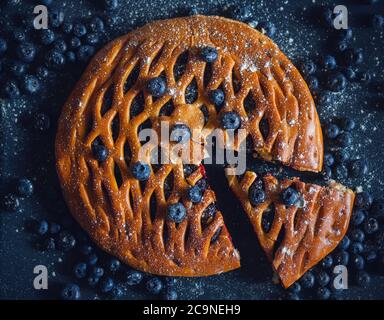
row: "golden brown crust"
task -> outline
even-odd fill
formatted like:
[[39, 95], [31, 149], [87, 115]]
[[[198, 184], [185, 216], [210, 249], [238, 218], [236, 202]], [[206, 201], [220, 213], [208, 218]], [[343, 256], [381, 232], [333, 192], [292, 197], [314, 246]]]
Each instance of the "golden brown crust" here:
[[[278, 274], [284, 287], [288, 287], [297, 280], [309, 269], [320, 261], [327, 255], [334, 250], [346, 233], [352, 211], [355, 196], [352, 190], [332, 184], [327, 187], [302, 182], [297, 178], [284, 180], [280, 182], [270, 174], [266, 175], [262, 179], [267, 199], [261, 204], [253, 206], [249, 200], [248, 193], [249, 189], [257, 177], [256, 173], [247, 171], [240, 182], [235, 176], [227, 176], [231, 188], [239, 199], [251, 222], [260, 243], [268, 258], [272, 263], [275, 270]], [[281, 191], [293, 185], [303, 199], [302, 208], [297, 205], [286, 207], [281, 201]], [[274, 206], [273, 220], [270, 230], [264, 230], [262, 223], [263, 215], [267, 213], [267, 210], [271, 210], [271, 205]]]
[[[219, 17], [194, 16], [154, 22], [115, 40], [102, 49], [93, 59], [63, 108], [56, 139], [57, 169], [64, 195], [73, 215], [99, 246], [137, 269], [157, 274], [192, 276], [209, 275], [234, 269], [240, 266], [238, 253], [234, 248], [219, 211], [207, 228], [202, 229], [200, 223], [202, 212], [214, 199], [214, 193], [208, 189], [201, 204], [192, 206], [182, 198], [190, 183], [185, 179], [181, 164], [165, 165], [152, 174], [145, 187], [132, 177], [129, 168], [137, 159], [141, 145], [137, 133], [139, 127], [150, 120], [153, 128], [158, 128], [160, 121], [167, 120], [172, 124], [181, 120], [191, 127], [208, 133], [218, 126], [218, 118], [223, 111], [236, 110], [242, 118], [242, 126], [252, 138], [256, 151], [266, 160], [276, 160], [299, 170], [320, 171], [322, 166], [323, 148], [319, 119], [308, 87], [296, 69], [271, 40], [244, 24]], [[212, 78], [204, 85], [205, 63], [197, 58], [198, 48], [206, 45], [218, 48], [220, 57], [213, 65]], [[181, 200], [188, 208], [187, 219], [178, 226], [165, 220], [165, 209], [167, 204]], [[144, 89], [147, 80], [165, 73], [169, 92], [155, 101]], [[207, 97], [208, 91], [221, 85], [225, 91], [226, 103], [219, 115]], [[92, 156], [91, 146], [95, 138], [100, 139], [109, 151], [109, 159], [100, 165]], [[173, 70], [177, 60], [184, 51], [190, 53], [184, 74], [176, 82]], [[194, 78], [197, 84], [199, 97], [187, 106], [184, 91]], [[136, 98], [143, 93], [145, 108], [133, 117], [130, 112]], [[166, 198], [164, 191], [164, 180], [171, 173], [174, 177], [172, 193]], [[258, 124], [263, 117], [267, 120], [270, 128], [268, 136], [263, 139]], [[171, 100], [176, 110], [170, 115], [160, 116], [162, 107]], [[156, 217], [151, 219], [150, 202], [153, 195], [157, 198]], [[244, 101], [248, 95], [252, 95], [253, 104], [250, 110], [245, 110]], [[203, 104], [207, 107], [209, 118], [206, 124], [200, 108]], [[235, 93], [233, 76], [241, 82], [241, 89]], [[221, 228], [220, 236], [213, 244], [209, 239]], [[104, 113], [108, 93], [112, 95], [112, 102]], [[114, 137], [113, 126], [116, 121], [119, 127], [118, 134]], [[122, 183], [118, 182], [116, 170], [120, 172]], [[127, 78], [133, 84], [126, 89]], [[126, 147], [130, 150], [131, 155], [127, 156]], [[132, 79], [136, 70], [139, 74]]]

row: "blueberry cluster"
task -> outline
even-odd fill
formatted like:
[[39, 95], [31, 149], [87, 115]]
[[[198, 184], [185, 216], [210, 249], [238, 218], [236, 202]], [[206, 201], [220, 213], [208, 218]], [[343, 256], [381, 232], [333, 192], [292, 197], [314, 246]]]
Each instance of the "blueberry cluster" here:
[[327, 149], [324, 155], [324, 174], [329, 178], [334, 177], [340, 180], [347, 179], [350, 175], [354, 178], [361, 178], [368, 174], [369, 169], [368, 160], [361, 158], [353, 158], [351, 154], [351, 148], [353, 140], [353, 136], [351, 132], [353, 131], [356, 125], [354, 120], [349, 118], [340, 118], [342, 119], [337, 119], [327, 125], [324, 130], [325, 136], [327, 139]]
[[354, 285], [365, 287], [370, 283], [371, 274], [382, 273], [384, 262], [384, 199], [378, 199], [374, 200], [370, 194], [366, 192], [362, 192], [357, 194], [355, 202], [355, 207], [351, 218], [350, 227], [347, 233], [335, 251], [323, 259], [323, 261], [309, 271], [297, 282], [292, 285], [288, 290], [288, 298], [296, 300], [300, 298], [300, 292], [307, 290], [313, 294], [315, 298], [322, 299], [339, 298], [342, 292], [342, 289], [336, 289], [333, 283], [336, 276], [333, 271], [335, 266], [342, 265], [347, 267], [349, 280], [349, 286]]
[[276, 33], [276, 26], [270, 21], [260, 21], [256, 20], [256, 15], [254, 6], [250, 5], [242, 5], [238, 6], [230, 7], [228, 11], [228, 16], [233, 19], [246, 23], [251, 27], [257, 29], [261, 32], [269, 37], [273, 38]]
[[37, 30], [33, 28], [32, 21], [26, 17], [22, 20], [24, 25], [11, 28], [0, 35], [0, 54], [1, 64], [0, 73], [3, 80], [1, 98], [14, 99], [19, 97], [23, 94], [28, 95], [35, 95], [43, 89], [43, 83], [52, 78], [58, 71], [71, 64], [78, 63], [86, 63], [94, 54], [104, 35], [105, 27], [105, 21], [99, 17], [93, 17], [86, 21], [73, 22], [65, 18], [64, 10], [54, 7], [53, 1], [45, 1], [49, 8], [49, 29]]

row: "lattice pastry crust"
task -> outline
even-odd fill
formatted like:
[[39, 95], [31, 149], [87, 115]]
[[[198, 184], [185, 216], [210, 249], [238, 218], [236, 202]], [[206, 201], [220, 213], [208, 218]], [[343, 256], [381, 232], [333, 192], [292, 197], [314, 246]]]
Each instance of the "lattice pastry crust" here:
[[[257, 178], [256, 173], [247, 171], [240, 181], [236, 176], [227, 176], [231, 189], [238, 197], [252, 224], [259, 241], [268, 258], [272, 263], [273, 267], [278, 274], [284, 287], [288, 287], [297, 280], [309, 269], [320, 261], [334, 249], [344, 236], [347, 230], [353, 206], [354, 198], [353, 191], [333, 182], [329, 186], [325, 187], [300, 181], [299, 178], [279, 180], [269, 174], [261, 178], [266, 195], [265, 201], [255, 206], [252, 205], [249, 199], [249, 189]], [[301, 205], [285, 206], [281, 200], [281, 192], [292, 185], [302, 196]], [[263, 218], [269, 214], [271, 223], [266, 230], [263, 224]]]
[[[251, 139], [256, 152], [266, 160], [276, 160], [299, 170], [321, 171], [323, 156], [322, 134], [317, 113], [307, 85], [296, 69], [271, 40], [245, 24], [218, 17], [195, 16], [151, 23], [111, 42], [94, 57], [63, 109], [59, 122], [56, 143], [57, 169], [64, 195], [73, 215], [99, 246], [135, 268], [156, 274], [180, 276], [203, 276], [239, 268], [239, 256], [232, 243], [220, 213], [216, 210], [208, 224], [201, 223], [202, 215], [215, 200], [214, 191], [207, 189], [200, 204], [193, 204], [184, 199], [185, 190], [202, 178], [198, 169], [187, 179], [180, 163], [163, 165], [158, 168], [152, 165], [150, 178], [144, 185], [132, 177], [130, 167], [137, 161], [141, 145], [137, 133], [143, 127], [159, 128], [160, 121], [167, 121], [171, 124], [182, 122], [195, 129], [208, 133], [219, 126], [219, 117], [223, 112], [233, 110], [241, 116], [242, 125]], [[166, 205], [181, 200], [187, 209], [187, 219], [178, 225], [165, 219]], [[155, 99], [144, 89], [148, 80], [160, 76], [165, 76], [168, 90], [162, 97]], [[218, 49], [218, 59], [210, 66], [197, 57], [201, 46], [211, 46]], [[207, 97], [207, 91], [223, 87], [226, 99], [222, 110], [218, 111]], [[99, 139], [108, 150], [109, 158], [100, 164], [92, 155], [92, 143]], [[192, 102], [187, 95], [188, 87], [194, 84], [197, 88], [197, 98]], [[263, 120], [268, 123], [269, 131], [264, 137], [259, 127]], [[167, 191], [164, 183], [171, 175], [173, 188]], [[186, 60], [181, 73], [175, 69], [184, 56]]]

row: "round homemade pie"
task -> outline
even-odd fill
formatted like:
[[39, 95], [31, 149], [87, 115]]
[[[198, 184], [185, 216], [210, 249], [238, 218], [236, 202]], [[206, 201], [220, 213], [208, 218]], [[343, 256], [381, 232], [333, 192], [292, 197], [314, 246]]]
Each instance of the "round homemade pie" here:
[[73, 216], [100, 247], [134, 268], [155, 274], [174, 276], [205, 276], [228, 271], [240, 267], [240, 260], [216, 203], [214, 191], [209, 187], [200, 157], [190, 164], [179, 161], [167, 163], [153, 163], [153, 152], [162, 153], [162, 143], [147, 144], [145, 153], [139, 134], [143, 129], [152, 129], [159, 133], [162, 123], [181, 130], [174, 143], [186, 139], [188, 144], [197, 149], [204, 145], [206, 137], [217, 128], [232, 130], [243, 129], [246, 135], [236, 140], [235, 150], [244, 139], [258, 156], [269, 161], [277, 161], [296, 170], [318, 172], [322, 170], [323, 148], [321, 128], [313, 100], [305, 82], [295, 67], [270, 39], [245, 24], [220, 17], [193, 16], [153, 22], [111, 42], [95, 56], [64, 106], [59, 122], [56, 140], [57, 171], [66, 201]]

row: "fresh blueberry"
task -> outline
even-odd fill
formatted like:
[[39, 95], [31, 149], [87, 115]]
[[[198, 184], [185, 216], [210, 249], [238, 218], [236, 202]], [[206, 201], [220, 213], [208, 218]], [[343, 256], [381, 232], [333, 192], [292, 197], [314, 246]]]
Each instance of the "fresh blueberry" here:
[[349, 256], [348, 252], [344, 250], [339, 250], [334, 256], [335, 265], [348, 265], [349, 260]]
[[367, 160], [363, 159], [357, 159], [353, 161], [352, 161], [350, 165], [350, 171], [353, 177], [361, 177], [365, 176], [368, 172], [369, 168], [368, 169], [368, 164]]
[[108, 268], [110, 272], [114, 273], [118, 271], [121, 265], [120, 261], [114, 258], [113, 258], [109, 260], [108, 264]]
[[363, 51], [361, 48], [353, 48], [345, 50], [344, 55], [345, 55], [345, 59], [348, 65], [354, 65], [361, 64], [363, 61], [364, 60]]
[[354, 129], [356, 124], [354, 123], [356, 122], [352, 119], [347, 117], [343, 117], [345, 118], [340, 119], [340, 125], [342, 129], [346, 131], [350, 131]]
[[83, 262], [80, 262], [75, 265], [73, 269], [73, 272], [76, 278], [81, 279], [85, 278], [87, 274], [87, 264]]
[[369, 264], [370, 264], [376, 261], [378, 256], [376, 252], [377, 251], [372, 250], [370, 251], [364, 252], [363, 254], [365, 261]]
[[323, 106], [330, 104], [332, 101], [332, 97], [333, 93], [329, 91], [326, 90], [319, 94], [317, 99], [319, 104]]
[[196, 5], [196, 4], [192, 4], [192, 5], [188, 7], [185, 11], [186, 11], [186, 15], [189, 16], [198, 15], [202, 13], [203, 11], [204, 10]]
[[66, 53], [66, 57], [67, 61], [71, 62], [72, 63], [76, 61], [76, 55], [73, 51], [69, 51], [67, 52]]
[[119, 6], [119, 0], [103, 0], [105, 9], [110, 10], [116, 10]]
[[27, 178], [23, 178], [17, 181], [17, 188], [18, 194], [22, 197], [28, 197], [32, 195], [33, 193], [33, 186], [32, 182], [28, 179]]
[[338, 136], [336, 140], [336, 144], [341, 147], [347, 147], [351, 145], [352, 141], [352, 137], [351, 133], [347, 132], [344, 132], [339, 135]]
[[340, 128], [335, 124], [331, 124], [327, 126], [325, 131], [326, 135], [329, 139], [335, 139], [340, 133]]
[[333, 259], [331, 255], [326, 256], [323, 260], [322, 259], [321, 266], [325, 269], [330, 269], [333, 265]]
[[286, 299], [290, 301], [299, 301], [300, 299], [299, 295], [297, 293], [289, 292], [286, 295]]
[[104, 270], [103, 268], [98, 266], [94, 266], [92, 269], [92, 274], [97, 277], [100, 278], [104, 275]]
[[207, 46], [200, 49], [200, 58], [204, 61], [208, 63], [211, 63], [217, 60], [218, 56], [218, 52], [216, 48]]
[[234, 111], [230, 111], [223, 114], [220, 120], [221, 126], [223, 129], [228, 130], [234, 130], [238, 129], [241, 125], [241, 119], [239, 115], [235, 112]]
[[150, 166], [148, 164], [141, 162], [137, 162], [133, 165], [132, 170], [132, 174], [134, 178], [140, 181], [145, 181], [149, 179], [151, 172]]
[[8, 47], [6, 40], [4, 38], [0, 38], [0, 55], [6, 52]]
[[165, 280], [167, 287], [170, 288], [177, 284], [177, 278], [175, 277], [166, 277]]
[[99, 37], [97, 33], [90, 33], [88, 34], [87, 34], [85, 38], [85, 42], [90, 45], [96, 45], [99, 41]]
[[306, 75], [310, 75], [316, 72], [316, 64], [311, 60], [306, 60], [301, 63], [301, 69], [305, 76]]
[[14, 99], [20, 96], [20, 92], [18, 86], [16, 82], [12, 80], [8, 80], [4, 85], [3, 90], [3, 92], [6, 98], [13, 99]]
[[112, 290], [114, 286], [114, 282], [112, 278], [108, 277], [107, 278], [103, 278], [100, 283], [100, 290], [102, 293], [106, 293], [111, 291]]
[[165, 299], [163, 300], [176, 300], [178, 299], [178, 295], [176, 291], [172, 289], [167, 289], [165, 293], [163, 298]]
[[346, 235], [345, 235], [342, 240], [341, 240], [339, 244], [339, 248], [342, 250], [347, 250], [349, 247], [351, 242], [348, 236]]
[[328, 300], [331, 296], [331, 292], [328, 288], [324, 287], [321, 287], [317, 289], [316, 295], [318, 299], [323, 300]]
[[315, 283], [315, 278], [314, 274], [310, 271], [307, 271], [302, 277], [300, 280], [300, 283], [302, 287], [308, 289], [313, 287]]
[[107, 159], [109, 155], [108, 149], [104, 146], [100, 144], [93, 143], [92, 146], [92, 152], [95, 159], [100, 162], [105, 162]]
[[56, 243], [54, 238], [50, 237], [43, 239], [43, 249], [47, 251], [51, 251], [55, 250], [56, 246]]
[[158, 98], [164, 95], [165, 92], [167, 87], [166, 82], [163, 78], [159, 77], [157, 77], [149, 80], [146, 87], [148, 92], [153, 96], [153, 97]]
[[6, 211], [16, 211], [18, 210], [20, 206], [20, 202], [18, 197], [17, 197], [13, 194], [8, 194], [3, 197], [2, 205], [3, 207]]
[[99, 283], [100, 278], [97, 277], [93, 275], [92, 275], [87, 278], [87, 282], [89, 286], [94, 287]]
[[336, 69], [337, 65], [336, 59], [333, 56], [329, 55], [325, 55], [321, 60], [322, 66], [327, 71]]
[[65, 63], [65, 56], [60, 51], [56, 50], [52, 49], [54, 50], [51, 50], [47, 53], [45, 58], [46, 64], [49, 67], [58, 69], [59, 68], [63, 67]]
[[275, 35], [276, 31], [276, 27], [272, 22], [268, 21], [262, 21], [257, 25], [257, 29], [264, 34], [271, 38]]
[[146, 288], [150, 293], [155, 295], [159, 294], [163, 287], [163, 285], [162, 281], [158, 278], [155, 277], [150, 279], [146, 282]]
[[76, 240], [75, 238], [70, 232], [66, 231], [61, 231], [58, 236], [58, 244], [61, 250], [65, 251], [65, 252], [69, 251], [74, 248], [76, 244]]
[[365, 238], [365, 236], [364, 232], [360, 229], [354, 229], [350, 231], [350, 237], [352, 241], [361, 242], [363, 242]]
[[71, 22], [67, 21], [66, 21], [63, 23], [61, 28], [64, 34], [70, 34], [72, 32], [73, 28], [73, 24]]
[[232, 8], [231, 9], [231, 17], [236, 20], [245, 22], [246, 21], [252, 17], [252, 9], [250, 5], [243, 5], [241, 6], [236, 6]]
[[78, 57], [79, 61], [86, 62], [93, 56], [95, 52], [95, 48], [93, 46], [87, 45], [81, 45], [77, 52], [77, 59]]
[[338, 72], [339, 73], [335, 73], [329, 76], [327, 80], [327, 85], [328, 89], [334, 92], [340, 92], [344, 90], [346, 88], [347, 84], [347, 80], [345, 76], [342, 73]]
[[91, 265], [96, 265], [96, 264], [98, 261], [98, 256], [94, 253], [92, 253], [88, 255], [87, 260], [87, 264], [93, 266]]
[[340, 149], [336, 151], [335, 154], [336, 161], [339, 163], [344, 163], [349, 160], [350, 156], [348, 151], [345, 149]]
[[363, 270], [365, 265], [365, 262], [363, 257], [357, 254], [353, 254], [351, 258], [351, 263], [353, 268], [357, 270]]
[[53, 2], [53, 0], [40, 0], [40, 3], [46, 6], [48, 6], [52, 4]]
[[175, 124], [172, 129], [170, 133], [170, 141], [173, 142], [181, 143], [185, 143], [190, 140], [191, 136], [191, 132], [188, 126], [184, 124]]
[[360, 242], [353, 242], [350, 247], [349, 250], [350, 252], [354, 254], [358, 254], [362, 253], [362, 252], [364, 249], [364, 247], [362, 243]]
[[204, 178], [199, 179], [196, 183], [196, 184], [203, 192], [208, 189], [209, 185], [208, 187], [208, 183], [206, 179]]
[[63, 53], [64, 52], [67, 50], [67, 45], [65, 41], [63, 40], [65, 39], [59, 39], [55, 41], [53, 45], [53, 48], [58, 51]]
[[78, 37], [74, 37], [70, 39], [69, 43], [71, 48], [74, 49], [79, 48], [81, 45], [81, 41]]
[[24, 42], [26, 39], [26, 35], [24, 30], [20, 29], [17, 29], [13, 31], [13, 37], [16, 41], [17, 42]]
[[86, 35], [87, 34], [87, 30], [86, 26], [80, 23], [78, 23], [74, 25], [73, 29], [73, 33], [76, 37], [80, 38]]
[[94, 17], [90, 22], [89, 27], [91, 31], [96, 32], [103, 32], [105, 28], [103, 20], [99, 17]]
[[58, 234], [61, 230], [61, 226], [58, 224], [54, 222], [51, 222], [49, 225], [49, 233], [53, 235]]
[[371, 209], [371, 213], [372, 211], [373, 216], [380, 218], [384, 217], [384, 199], [375, 199], [372, 204]]
[[11, 61], [9, 67], [10, 72], [18, 78], [22, 76], [26, 72], [27, 68], [27, 66], [25, 63], [18, 61]]
[[37, 223], [36, 228], [36, 232], [40, 235], [44, 235], [48, 232], [49, 228], [49, 225], [47, 221], [45, 220], [41, 220]]
[[26, 93], [33, 94], [37, 93], [40, 89], [40, 82], [38, 78], [36, 76], [32, 75], [26, 75], [23, 80], [23, 88]]
[[340, 40], [336, 43], [336, 47], [339, 52], [343, 52], [348, 49], [348, 41], [347, 41], [343, 39], [344, 40]]
[[209, 98], [210, 102], [216, 106], [216, 107], [220, 107], [224, 103], [225, 97], [225, 96], [224, 92], [220, 89], [214, 89], [216, 90], [211, 90], [209, 93]]
[[131, 286], [136, 285], [137, 285], [141, 282], [143, 278], [143, 274], [141, 272], [130, 270], [132, 271], [128, 271], [126, 275], [126, 281], [127, 285]]
[[306, 78], [307, 84], [310, 90], [313, 92], [317, 91], [319, 88], [319, 82], [318, 78], [313, 75], [311, 75]]
[[167, 211], [167, 220], [172, 221], [176, 223], [180, 223], [185, 219], [186, 215], [186, 210], [183, 204], [181, 203], [176, 203], [168, 206]]
[[37, 130], [41, 131], [45, 131], [49, 129], [50, 127], [50, 119], [48, 115], [44, 113], [39, 113], [34, 116], [34, 128]]
[[366, 234], [370, 235], [378, 231], [379, 229], [379, 223], [376, 218], [372, 217], [369, 217], [364, 223], [364, 230], [366, 233]]
[[359, 208], [367, 210], [371, 207], [373, 200], [373, 199], [372, 195], [365, 191], [362, 192], [358, 193], [357, 193], [355, 201], [355, 206]]
[[258, 205], [262, 203], [266, 200], [266, 196], [264, 191], [261, 185], [257, 183], [253, 183], [249, 189], [248, 196], [249, 200], [253, 206], [254, 206]]
[[356, 75], [356, 80], [362, 83], [362, 84], [366, 84], [370, 82], [372, 78], [372, 76], [370, 72], [368, 71], [358, 71]]
[[296, 294], [300, 293], [301, 289], [301, 286], [299, 282], [297, 281], [295, 282], [287, 289], [291, 292]]
[[335, 161], [333, 155], [330, 153], [325, 153], [324, 156], [324, 164], [327, 166], [331, 166], [333, 165]]
[[361, 225], [368, 214], [367, 215], [367, 211], [357, 208], [356, 207], [353, 211], [352, 215], [351, 220], [352, 225], [357, 226]]
[[32, 43], [28, 42], [23, 42], [18, 45], [16, 52], [19, 59], [25, 62], [29, 63], [33, 61], [36, 55], [36, 49], [34, 45]]
[[317, 282], [320, 287], [323, 287], [327, 286], [330, 281], [330, 276], [324, 271], [320, 271], [317, 275]]
[[49, 74], [49, 70], [45, 67], [43, 66], [39, 66], [36, 70], [36, 74], [40, 80], [45, 79], [47, 78]]
[[343, 73], [348, 80], [351, 81], [355, 80], [356, 78], [356, 72], [357, 74], [356, 70], [352, 67], [346, 67], [348, 68], [344, 69]]
[[80, 288], [78, 285], [74, 284], [68, 284], [62, 289], [60, 297], [64, 300], [79, 300], [81, 296]]
[[194, 203], [200, 203], [202, 199], [203, 195], [203, 192], [200, 187], [195, 185], [189, 188], [187, 194], [187, 198]]
[[48, 29], [46, 29], [41, 31], [41, 35], [40, 39], [42, 44], [45, 45], [49, 45], [53, 43], [55, 39], [55, 34], [52, 30]]
[[112, 297], [115, 298], [120, 298], [124, 295], [124, 291], [122, 287], [123, 286], [118, 285], [114, 287], [113, 288], [111, 292]]
[[64, 21], [65, 16], [63, 11], [61, 10], [50, 10], [49, 21], [50, 25], [55, 28], [58, 28]]
[[372, 16], [372, 26], [377, 30], [383, 30], [384, 28], [384, 16], [376, 14]]
[[300, 197], [299, 192], [295, 189], [293, 187], [289, 187], [282, 191], [281, 198], [282, 203], [286, 206], [290, 206], [294, 205], [299, 201]]
[[334, 16], [333, 11], [331, 8], [327, 7], [325, 7], [321, 14], [321, 20], [322, 24], [326, 27], [333, 27]]
[[355, 280], [357, 284], [358, 285], [362, 287], [367, 287], [365, 286], [369, 285], [371, 279], [368, 273], [364, 271], [359, 271], [356, 276], [356, 278]]

